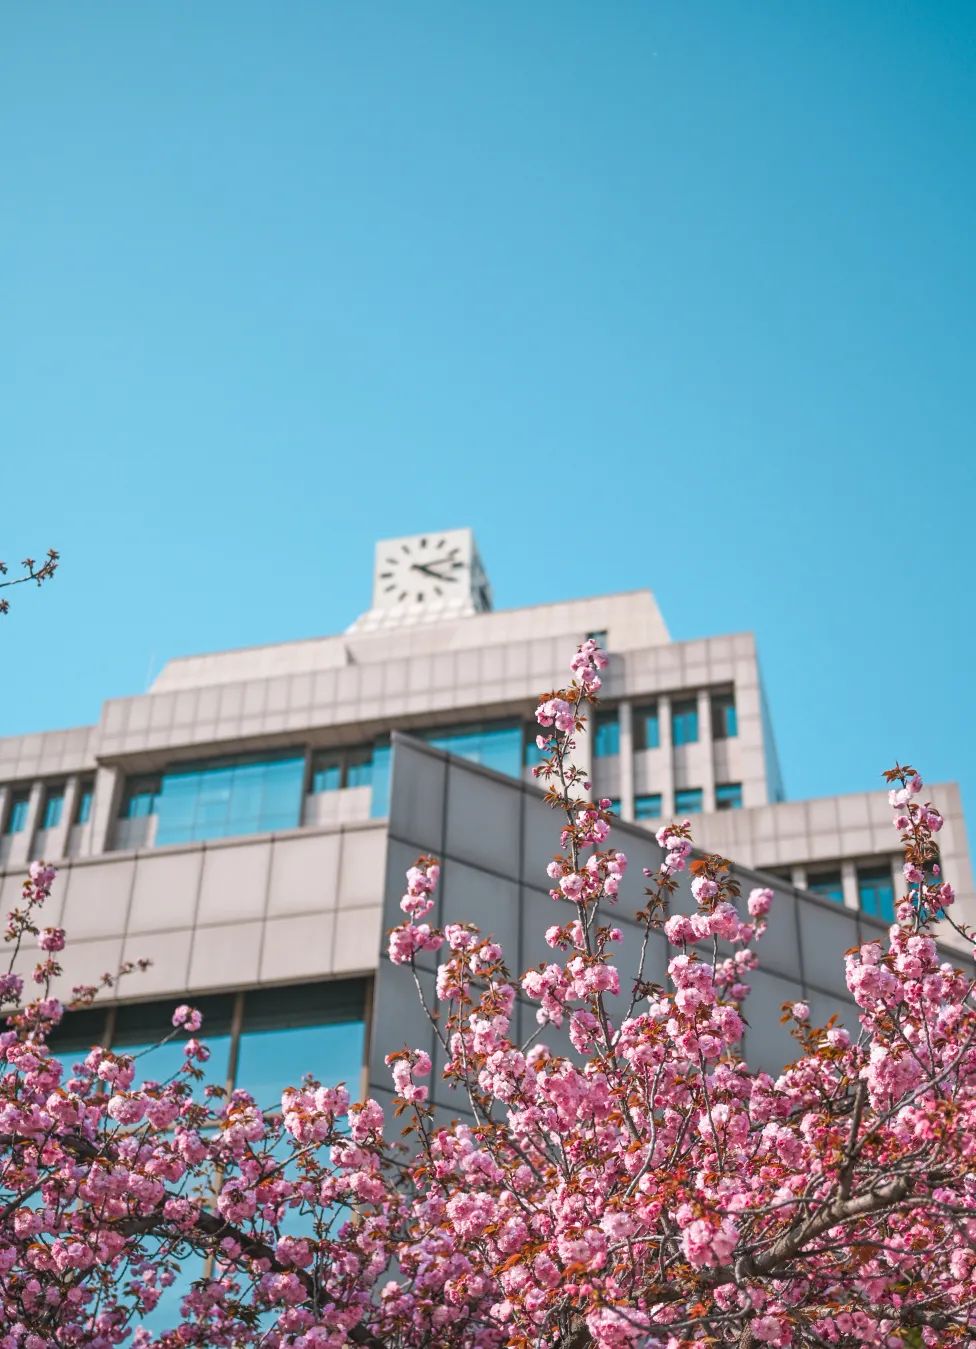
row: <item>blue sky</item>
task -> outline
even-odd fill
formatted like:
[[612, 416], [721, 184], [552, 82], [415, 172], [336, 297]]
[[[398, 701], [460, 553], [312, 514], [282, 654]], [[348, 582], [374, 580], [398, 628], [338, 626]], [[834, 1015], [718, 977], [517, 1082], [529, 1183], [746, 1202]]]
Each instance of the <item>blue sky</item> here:
[[339, 631], [366, 606], [375, 537], [471, 524], [502, 607], [649, 585], [677, 638], [747, 629], [756, 631], [788, 790], [794, 796], [870, 787], [896, 756], [916, 760], [927, 776], [962, 779], [973, 808], [972, 563], [976, 8], [967, 3], [570, 3], [235, 3], [6, 5], [0, 20], [0, 266], [0, 558], [59, 547], [64, 567], [44, 593], [19, 592], [0, 630], [3, 678], [0, 735], [96, 720], [102, 698], [142, 691], [167, 656]]

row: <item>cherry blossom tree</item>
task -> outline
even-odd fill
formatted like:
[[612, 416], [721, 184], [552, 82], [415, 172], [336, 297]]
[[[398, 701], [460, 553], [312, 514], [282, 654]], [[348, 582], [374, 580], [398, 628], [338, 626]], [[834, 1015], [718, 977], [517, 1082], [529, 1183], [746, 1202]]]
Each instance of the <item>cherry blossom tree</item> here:
[[[605, 655], [589, 640], [572, 661], [572, 681], [539, 704], [540, 779], [559, 818], [559, 849], [549, 867], [554, 922], [545, 933], [552, 960], [514, 978], [496, 941], [467, 924], [431, 925], [439, 863], [425, 856], [407, 874], [403, 922], [389, 934], [389, 954], [424, 999], [420, 953], [437, 953], [436, 992], [427, 1007], [458, 1100], [457, 1121], [445, 1125], [429, 1101], [430, 1055], [409, 1046], [390, 1049], [396, 1122], [373, 1100], [351, 1103], [346, 1088], [311, 1078], [288, 1087], [272, 1113], [245, 1093], [203, 1084], [207, 1052], [198, 1010], [177, 1006], [171, 1036], [183, 1042], [185, 1066], [160, 1082], [145, 1059], [95, 1046], [77, 1065], [60, 1062], [50, 1043], [68, 1012], [51, 993], [66, 935], [40, 922], [55, 870], [36, 862], [6, 932], [13, 952], [0, 992], [11, 1013], [0, 1043], [0, 1349], [103, 1346], [433, 1349], [630, 1349], [635, 1346], [939, 1346], [976, 1344], [976, 1015], [973, 979], [939, 955], [934, 934], [954, 898], [935, 861], [941, 818], [911, 767], [890, 770], [890, 799], [905, 851], [906, 893], [888, 937], [839, 956], [860, 1017], [857, 1037], [833, 1021], [817, 1028], [799, 1000], [786, 1008], [799, 1056], [777, 1076], [748, 1068], [740, 1053], [747, 983], [775, 896], [766, 888], [743, 896], [725, 859], [693, 853], [688, 820], [660, 830], [661, 862], [644, 887], [638, 968], [620, 972], [613, 954], [622, 937], [609, 912], [626, 898], [627, 857], [611, 844], [609, 801], [593, 801], [576, 743], [598, 691]], [[190, 1256], [206, 1263], [162, 1332], [144, 1323]], [[648, 983], [644, 967], [651, 940], [670, 943], [667, 988]], [[41, 947], [30, 998], [15, 970], [28, 937]], [[536, 1007], [536, 1031], [525, 1044], [512, 1038], [516, 1001]], [[671, 913], [679, 875], [690, 869], [696, 912]], [[546, 1047], [557, 1027], [569, 1031], [573, 1056]]]
[[[0, 578], [10, 578], [0, 580], [0, 591], [19, 585], [32, 582], [39, 587], [52, 578], [59, 565], [60, 555], [55, 549], [49, 549], [43, 562], [38, 563], [33, 557], [26, 558], [21, 562], [22, 575], [9, 577], [9, 569], [6, 563], [0, 561]], [[10, 602], [6, 597], [0, 595], [0, 616], [9, 612]]]

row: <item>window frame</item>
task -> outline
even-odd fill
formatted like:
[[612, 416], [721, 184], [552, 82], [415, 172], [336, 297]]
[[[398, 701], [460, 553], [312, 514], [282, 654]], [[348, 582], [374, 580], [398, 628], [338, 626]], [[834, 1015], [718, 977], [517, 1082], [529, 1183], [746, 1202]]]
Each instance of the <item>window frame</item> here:
[[[650, 703], [646, 703], [635, 707], [632, 714], [634, 727], [634, 749], [639, 752], [650, 750], [659, 749], [661, 744], [660, 704], [657, 699]], [[648, 727], [651, 723], [654, 727], [653, 736], [648, 736]]]
[[[675, 815], [680, 816], [704, 813], [704, 790], [700, 787], [675, 789]], [[682, 804], [681, 797], [695, 796], [697, 803], [693, 805]]]
[[[663, 794], [659, 792], [636, 794], [634, 800], [634, 817], [636, 821], [653, 820], [663, 818]], [[642, 802], [657, 802], [657, 810], [642, 810]]]
[[[701, 730], [698, 701], [697, 697], [672, 700], [670, 712], [671, 724], [672, 748], [678, 748], [684, 745], [699, 743], [701, 738]], [[678, 735], [679, 725], [683, 726], [686, 721], [693, 726], [694, 735]]]
[[29, 816], [31, 788], [20, 788], [12, 790], [8, 798], [3, 830], [4, 836], [13, 836], [23, 832], [26, 828]]
[[[843, 870], [839, 865], [835, 867], [822, 867], [812, 871], [808, 869], [803, 887], [806, 891], [830, 902], [843, 905], [845, 901], [843, 885]], [[836, 877], [836, 893], [832, 893], [825, 888], [816, 888], [818, 884], [825, 887], [829, 884], [834, 885], [833, 877]]]
[[[885, 923], [894, 923], [897, 898], [891, 864], [865, 862], [860, 864], [855, 864], [855, 871], [859, 912]], [[877, 905], [877, 911], [873, 911], [865, 906], [865, 888], [873, 883], [890, 891], [890, 910], [887, 902], [883, 897]]]
[[[711, 694], [711, 701], [712, 740], [726, 740], [738, 738], [738, 716], [734, 689]], [[729, 729], [729, 713], [731, 713], [731, 729]]]
[[[741, 782], [715, 784], [715, 812], [725, 812], [743, 808], [743, 786]], [[726, 792], [731, 794], [727, 800], [721, 795]]]
[[[55, 829], [60, 825], [63, 818], [66, 789], [66, 784], [62, 782], [45, 785], [44, 791], [39, 826], [41, 830]], [[49, 815], [55, 805], [54, 818], [50, 820]]]
[[89, 823], [94, 801], [94, 792], [95, 786], [94, 779], [83, 779], [79, 782], [74, 807], [72, 827], [83, 826]]
[[[593, 758], [611, 758], [620, 755], [620, 723], [619, 708], [609, 708], [593, 714]], [[600, 747], [605, 734], [614, 746], [609, 749]]]

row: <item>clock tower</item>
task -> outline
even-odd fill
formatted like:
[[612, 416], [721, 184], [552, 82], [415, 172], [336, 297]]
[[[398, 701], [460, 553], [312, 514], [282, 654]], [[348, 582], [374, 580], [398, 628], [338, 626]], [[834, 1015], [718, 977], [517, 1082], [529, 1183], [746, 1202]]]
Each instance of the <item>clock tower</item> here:
[[372, 607], [350, 627], [349, 632], [360, 632], [454, 619], [488, 611], [492, 606], [490, 586], [478, 553], [472, 530], [459, 529], [412, 535], [378, 542], [375, 549]]

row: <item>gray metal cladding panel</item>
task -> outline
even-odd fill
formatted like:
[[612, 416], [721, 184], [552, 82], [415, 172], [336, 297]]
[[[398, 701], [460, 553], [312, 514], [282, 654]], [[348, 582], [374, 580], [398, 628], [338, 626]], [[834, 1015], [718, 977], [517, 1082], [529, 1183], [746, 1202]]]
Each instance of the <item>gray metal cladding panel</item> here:
[[501, 944], [510, 965], [518, 959], [519, 887], [514, 881], [504, 879], [482, 869], [448, 857], [444, 861], [441, 879], [441, 911], [443, 923], [473, 923], [486, 936], [490, 935]]
[[443, 847], [447, 769], [447, 760], [442, 755], [435, 756], [419, 751], [409, 742], [398, 737], [394, 759], [406, 761], [396, 766], [403, 771], [397, 773], [396, 781], [400, 782], [402, 776], [409, 776], [409, 790], [397, 790], [391, 794], [389, 825], [391, 836], [411, 840], [416, 844], [418, 852], [440, 853]]
[[[767, 920], [767, 929], [761, 940], [756, 943], [756, 949], [762, 969], [792, 978], [800, 967], [798, 901], [792, 893], [777, 889]], [[743, 901], [747, 898], [751, 886], [743, 883]], [[744, 903], [741, 911], [746, 912]]]
[[449, 768], [445, 851], [476, 866], [481, 866], [516, 881], [519, 877], [519, 847], [521, 795], [520, 785], [453, 760]]
[[765, 1070], [775, 1076], [788, 1064], [800, 1056], [801, 1048], [789, 1033], [789, 1027], [781, 1023], [782, 1003], [801, 999], [801, 989], [793, 982], [769, 973], [754, 973], [748, 980], [752, 989], [744, 1004], [743, 1012], [747, 1025], [745, 1040], [745, 1056], [751, 1068]]
[[[473, 921], [502, 942], [510, 971], [518, 978], [525, 969], [556, 958], [544, 939], [545, 928], [571, 920], [574, 907], [549, 899], [545, 865], [559, 847], [559, 816], [543, 805], [538, 787], [502, 777], [477, 766], [452, 760], [446, 765], [441, 856], [444, 868], [438, 903], [430, 921]], [[798, 1047], [780, 1022], [781, 1004], [803, 998], [811, 1004], [812, 1020], [821, 1024], [833, 1012], [856, 1033], [856, 1018], [844, 986], [843, 951], [858, 942], [858, 915], [800, 894], [779, 880], [733, 864], [744, 900], [754, 886], [767, 885], [775, 891], [767, 935], [757, 948], [760, 968], [747, 977], [753, 989], [744, 1009], [749, 1024], [744, 1045], [750, 1064], [776, 1073], [797, 1055]], [[399, 736], [393, 766], [391, 834], [387, 858], [385, 928], [402, 920], [398, 902], [403, 890], [403, 872], [436, 838], [435, 826], [415, 804], [422, 792], [436, 805], [443, 753]], [[434, 1034], [416, 1005], [416, 994], [409, 972], [382, 958], [377, 977], [371, 1080], [380, 1086], [390, 1082], [382, 1055], [405, 1042], [434, 1053]], [[617, 906], [605, 909], [605, 922], [616, 922], [625, 933], [616, 957], [623, 990], [611, 1013], [619, 1018], [628, 1005], [641, 937], [632, 915], [644, 903], [642, 866], [657, 866], [662, 855], [651, 833], [637, 825], [617, 824], [610, 839], [631, 861]], [[674, 953], [659, 933], [650, 936], [645, 978], [664, 984], [667, 959]], [[546, 1027], [540, 1038], [556, 1052], [574, 1055], [565, 1030]], [[535, 1007], [519, 1004], [514, 1025], [521, 1039], [536, 1030]], [[464, 1111], [463, 1098], [435, 1079], [434, 1099], [452, 1111]], [[689, 872], [681, 873], [674, 910], [693, 911]], [[422, 960], [428, 985], [438, 959], [429, 955]], [[399, 806], [401, 792], [414, 799], [408, 810]], [[874, 935], [874, 926], [864, 924], [866, 936]]]
[[[409, 970], [392, 964], [384, 958], [379, 967], [374, 994], [373, 1016], [370, 1040], [369, 1077], [371, 1082], [391, 1088], [390, 1070], [384, 1061], [386, 1055], [405, 1046], [434, 1054], [435, 1038], [433, 1029], [423, 1010]], [[429, 1006], [433, 997], [434, 979], [432, 974], [421, 972], [419, 978]]]
[[808, 984], [822, 991], [848, 997], [844, 976], [843, 952], [858, 943], [858, 923], [856, 914], [840, 907], [831, 907], [827, 903], [801, 899], [799, 903], [799, 923], [803, 977]]

